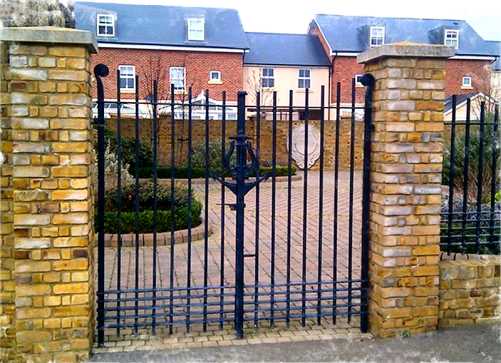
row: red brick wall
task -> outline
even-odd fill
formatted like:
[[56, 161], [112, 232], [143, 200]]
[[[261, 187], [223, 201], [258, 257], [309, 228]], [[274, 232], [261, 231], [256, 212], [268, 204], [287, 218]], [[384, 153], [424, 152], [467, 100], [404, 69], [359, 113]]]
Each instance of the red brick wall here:
[[[490, 82], [490, 71], [489, 69], [490, 61], [478, 60], [448, 60], [446, 67], [446, 87], [445, 89], [447, 97], [453, 94], [461, 94], [475, 92], [481, 92], [489, 94]], [[464, 76], [471, 76], [473, 89], [461, 89], [463, 75]]]
[[[186, 71], [186, 87], [193, 86], [193, 97], [208, 88], [210, 98], [221, 100], [221, 91], [226, 90], [228, 100], [236, 100], [236, 95], [238, 91], [243, 89], [243, 59], [242, 54], [236, 53], [197, 52], [152, 50], [101, 48], [98, 53], [91, 58], [92, 67], [99, 63], [105, 63], [110, 68], [110, 75], [104, 79], [105, 91], [105, 98], [116, 98], [116, 71], [119, 65], [135, 65], [136, 73], [139, 77], [139, 95], [141, 100], [151, 92], [151, 79], [159, 78], [159, 99], [168, 99], [170, 93], [169, 78], [169, 68], [173, 66], [184, 66]], [[208, 84], [210, 70], [216, 70], [221, 72], [223, 84]], [[121, 98], [133, 98], [135, 94], [127, 93], [122, 93]], [[96, 87], [93, 87], [94, 97]]]
[[[357, 57], [336, 56], [333, 61], [332, 81], [331, 86], [332, 87], [331, 94], [332, 102], [336, 102], [336, 91], [337, 83], [341, 82], [341, 103], [350, 103], [352, 96], [352, 78], [357, 74], [363, 74], [363, 65], [357, 63], [356, 58]], [[363, 102], [365, 87], [356, 87], [356, 102]]]
[[[446, 95], [461, 94], [475, 92], [479, 92], [489, 93], [490, 81], [489, 61], [469, 60], [448, 60], [446, 64], [445, 86]], [[341, 81], [341, 102], [346, 103], [351, 102], [351, 80], [354, 75], [363, 73], [363, 66], [357, 63], [356, 57], [338, 57], [334, 58], [333, 66], [332, 89], [332, 102], [336, 102], [336, 83]], [[462, 89], [462, 76], [471, 76], [473, 89]], [[357, 102], [363, 102], [364, 88], [356, 88], [356, 98]]]

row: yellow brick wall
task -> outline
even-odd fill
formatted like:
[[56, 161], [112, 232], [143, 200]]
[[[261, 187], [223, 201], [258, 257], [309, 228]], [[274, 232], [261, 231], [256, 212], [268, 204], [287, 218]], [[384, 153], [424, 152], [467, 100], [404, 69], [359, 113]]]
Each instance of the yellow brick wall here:
[[[7, 166], [2, 168], [2, 183], [8, 183], [6, 176], [11, 168], [12, 204], [2, 204], [2, 209], [9, 209], [13, 230], [13, 244], [6, 253], [13, 253], [15, 278], [15, 340], [17, 351], [22, 361], [52, 361], [63, 362], [84, 361], [88, 356], [93, 339], [94, 303], [92, 259], [94, 241], [92, 191], [92, 144], [89, 52], [86, 46], [33, 44], [23, 43], [8, 45], [9, 68], [6, 73], [9, 98], [5, 106], [12, 142]], [[4, 246], [11, 241], [3, 238]], [[1, 227], [7, 231], [9, 224]]]
[[501, 323], [501, 256], [474, 255], [472, 256], [453, 256], [440, 262], [440, 297], [439, 326], [448, 327], [486, 323]]
[[370, 236], [371, 249], [370, 256], [370, 290], [369, 318], [371, 331], [381, 337], [418, 333], [436, 329], [438, 321], [439, 291], [439, 234], [441, 191], [442, 147], [445, 59], [427, 59], [416, 57], [390, 57], [374, 60], [365, 65], [365, 71], [374, 75], [376, 80], [374, 96], [374, 126], [371, 167]]

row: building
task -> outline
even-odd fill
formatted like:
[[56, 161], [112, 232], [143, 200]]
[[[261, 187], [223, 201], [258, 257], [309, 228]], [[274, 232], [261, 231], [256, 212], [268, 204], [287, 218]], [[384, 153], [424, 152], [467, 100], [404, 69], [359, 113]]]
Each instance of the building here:
[[[96, 34], [99, 50], [97, 55], [92, 56], [92, 66], [102, 62], [110, 68], [111, 73], [104, 81], [106, 99], [115, 100], [118, 87], [123, 100], [134, 98], [137, 89], [140, 101], [151, 100], [153, 92], [153, 80], [158, 80], [158, 100], [170, 100], [170, 85], [174, 84], [176, 101], [187, 101], [187, 88], [192, 87], [194, 100], [207, 88], [211, 101], [220, 102], [223, 90], [227, 92], [228, 101], [235, 101], [237, 92], [243, 88], [243, 56], [249, 46], [237, 10], [230, 9], [103, 3], [77, 2], [75, 6], [75, 22], [77, 28], [91, 31]], [[120, 81], [117, 80], [116, 70], [120, 70]]]
[[244, 87], [248, 94], [249, 104], [256, 104], [256, 92], [260, 93], [261, 105], [270, 106], [273, 102], [273, 92], [276, 91], [277, 95], [276, 104], [278, 108], [277, 118], [281, 119], [288, 117], [287, 109], [289, 105], [289, 91], [293, 90], [294, 119], [304, 119], [304, 111], [298, 108], [305, 106], [305, 90], [309, 88], [309, 105], [313, 107], [310, 111], [310, 118], [319, 119], [320, 109], [321, 87], [325, 85], [325, 106], [328, 106], [330, 74], [330, 63], [317, 37], [306, 34], [247, 33], [250, 50], [244, 57], [244, 67], [243, 71]]
[[490, 45], [495, 49], [493, 50], [497, 52], [498, 56], [497, 61], [492, 64], [491, 83], [491, 90], [490, 94], [501, 103], [501, 41], [489, 41]]
[[[331, 63], [331, 101], [335, 103], [336, 97], [334, 92], [337, 82], [341, 83], [341, 100], [343, 104], [350, 102], [352, 78], [357, 78], [362, 72], [363, 66], [357, 63], [356, 56], [370, 47], [375, 47], [390, 43], [407, 42], [435, 44], [442, 44], [456, 48], [456, 55], [447, 61], [446, 72], [446, 95], [485, 92], [490, 86], [490, 66], [498, 53], [493, 52], [492, 47], [476, 33], [474, 29], [466, 22], [461, 20], [425, 19], [324, 15], [316, 15], [310, 24], [309, 33], [318, 36]], [[357, 102], [363, 102], [363, 89], [359, 87], [356, 91]]]

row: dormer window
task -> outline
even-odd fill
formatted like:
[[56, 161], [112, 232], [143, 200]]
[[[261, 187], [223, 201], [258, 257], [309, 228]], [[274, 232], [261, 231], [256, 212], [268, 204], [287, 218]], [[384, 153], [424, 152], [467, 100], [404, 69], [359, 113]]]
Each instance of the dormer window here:
[[379, 26], [371, 26], [370, 29], [370, 47], [376, 47], [380, 46], [384, 44], [385, 36], [385, 27]]
[[444, 35], [444, 45], [457, 49], [459, 48], [459, 30], [456, 30], [446, 29]]
[[97, 14], [97, 36], [114, 36], [115, 34], [115, 19], [114, 15], [110, 14]]
[[187, 19], [187, 34], [188, 40], [197, 41], [203, 41], [204, 39], [204, 18], [191, 18]]

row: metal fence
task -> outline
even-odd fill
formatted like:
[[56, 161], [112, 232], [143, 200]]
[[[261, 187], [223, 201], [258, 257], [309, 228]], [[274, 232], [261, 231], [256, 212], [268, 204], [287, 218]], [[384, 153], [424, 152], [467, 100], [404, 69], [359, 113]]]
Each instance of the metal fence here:
[[[499, 254], [501, 237], [501, 193], [499, 192], [500, 172], [499, 135], [499, 106], [493, 102], [482, 101], [475, 105], [470, 97], [458, 105], [458, 96], [452, 96], [452, 121], [446, 121], [446, 137], [443, 182], [445, 186], [445, 196], [442, 211], [441, 234], [441, 248], [443, 252], [452, 253]], [[464, 117], [456, 117], [460, 110], [465, 110]]]
[[[170, 101], [157, 100], [157, 82], [153, 86], [151, 120], [139, 117], [139, 94], [137, 89], [135, 99], [122, 99], [116, 94], [117, 118], [113, 135], [117, 160], [116, 187], [111, 198], [106, 191], [105, 165], [106, 131], [110, 124], [104, 113], [105, 96], [102, 80], [108, 73], [107, 66], [99, 65], [94, 69], [98, 87], [97, 117], [98, 193], [97, 223], [98, 251], [97, 330], [99, 344], [103, 343], [106, 336], [132, 333], [202, 329], [221, 329], [228, 325], [235, 328], [237, 336], [243, 337], [245, 327], [272, 326], [280, 322], [289, 325], [293, 320], [304, 326], [310, 321], [319, 324], [327, 321], [331, 324], [342, 318], [351, 324], [356, 324], [365, 332], [368, 328], [368, 230], [372, 76], [365, 76], [362, 81], [368, 86], [363, 107], [355, 105], [355, 80], [353, 80], [351, 106], [342, 107], [340, 102], [341, 86], [337, 85], [337, 104], [331, 108], [326, 100], [324, 86], [320, 91], [320, 105], [309, 105], [309, 89], [304, 92], [304, 106], [294, 106], [292, 90], [288, 105], [279, 108], [275, 91], [270, 106], [262, 106], [258, 92], [255, 104], [247, 106], [245, 92], [238, 93], [236, 129], [228, 134], [226, 115], [227, 106], [226, 93], [221, 94], [222, 102], [217, 107], [221, 114], [219, 154], [221, 169], [211, 167], [211, 134], [209, 128], [210, 102], [203, 104], [205, 112], [204, 144], [203, 183], [195, 183], [193, 176], [194, 163], [192, 89], [188, 90], [187, 119], [187, 175], [183, 182], [186, 188], [186, 235], [181, 239], [175, 220], [178, 178], [176, 172], [176, 146], [180, 141], [176, 133], [177, 110], [187, 104], [176, 102], [172, 88]], [[310, 115], [314, 110], [319, 117], [319, 155], [316, 172], [305, 168], [294, 175], [293, 114], [301, 114], [303, 162], [308, 166]], [[131, 172], [133, 177], [131, 200], [124, 200], [121, 170], [124, 158], [124, 140], [121, 134], [121, 110], [124, 103], [135, 108], [135, 132]], [[170, 174], [161, 187], [158, 162], [159, 138], [158, 109], [170, 107]], [[149, 124], [151, 128], [151, 181], [150, 206], [141, 205], [144, 195], [140, 173], [141, 128]], [[277, 110], [282, 110], [288, 117], [287, 160], [280, 178], [277, 172]], [[351, 113], [350, 166], [345, 172], [339, 169], [339, 152], [349, 141], [340, 139], [340, 113], [346, 109]], [[355, 116], [357, 111], [364, 115], [363, 171], [355, 171]], [[326, 124], [325, 115], [333, 109], [336, 117], [331, 122], [335, 131], [335, 145], [325, 145]], [[149, 243], [139, 227], [145, 212], [149, 212], [152, 220]], [[264, 167], [261, 151], [264, 143], [271, 143], [270, 164]], [[333, 148], [333, 170], [325, 171], [325, 150]], [[198, 200], [202, 203], [201, 226], [195, 226], [199, 216], [191, 213]], [[166, 212], [160, 204], [160, 197], [166, 190], [171, 202]], [[271, 139], [261, 140], [262, 128], [271, 125]], [[127, 213], [134, 215], [129, 225], [122, 223]], [[251, 112], [254, 116], [252, 134], [247, 116]], [[111, 199], [112, 215], [106, 210], [105, 201]], [[195, 227], [201, 230], [201, 240], [195, 241]], [[266, 112], [272, 119], [261, 119]], [[124, 210], [128, 202], [133, 210]], [[166, 219], [170, 212], [171, 217], [166, 227]], [[206, 90], [205, 99], [210, 100]]]

